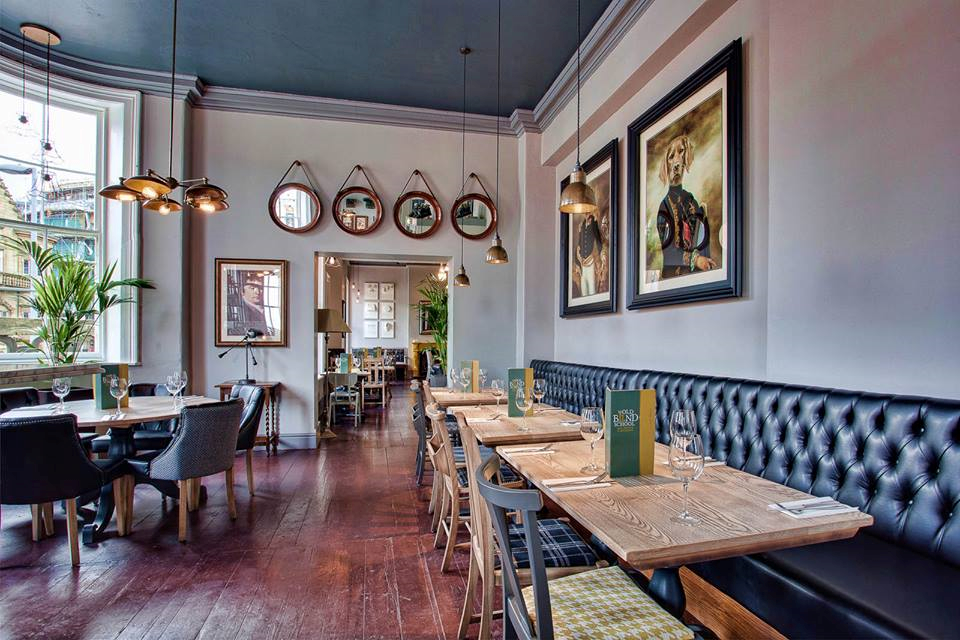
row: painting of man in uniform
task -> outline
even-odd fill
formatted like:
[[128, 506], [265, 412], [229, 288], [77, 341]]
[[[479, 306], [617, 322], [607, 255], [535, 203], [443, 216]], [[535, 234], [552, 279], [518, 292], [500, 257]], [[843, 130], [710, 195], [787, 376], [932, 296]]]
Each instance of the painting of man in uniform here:
[[237, 315], [228, 321], [227, 330], [228, 335], [237, 336], [244, 335], [250, 328], [266, 336], [272, 336], [278, 334], [273, 322], [268, 322], [268, 317], [264, 304], [264, 293], [265, 275], [260, 271], [236, 270], [228, 273], [228, 278], [234, 281], [238, 286], [229, 288], [239, 294], [235, 307]]
[[640, 152], [645, 154], [643, 196], [646, 239], [645, 264], [641, 266], [645, 284], [663, 284], [723, 269], [724, 254], [720, 239], [725, 220], [724, 203], [724, 144], [723, 93], [720, 87], [707, 87], [708, 91], [700, 91], [661, 120], [664, 125], [651, 127]]
[[282, 261], [232, 261], [225, 259], [217, 259], [217, 312], [216, 317], [218, 346], [229, 346], [248, 336], [261, 346], [282, 346], [286, 341], [285, 318], [287, 310], [286, 295], [286, 263]]
[[609, 300], [610, 290], [610, 232], [611, 164], [608, 159], [587, 175], [587, 182], [594, 192], [598, 205], [596, 211], [584, 214], [571, 214], [569, 251], [571, 255], [568, 264], [570, 269], [569, 280], [569, 305], [574, 306]]

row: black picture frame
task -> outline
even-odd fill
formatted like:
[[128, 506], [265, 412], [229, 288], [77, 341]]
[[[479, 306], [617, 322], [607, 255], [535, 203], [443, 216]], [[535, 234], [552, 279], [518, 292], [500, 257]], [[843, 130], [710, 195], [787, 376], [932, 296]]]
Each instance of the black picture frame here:
[[[742, 293], [743, 265], [743, 232], [742, 57], [742, 40], [738, 39], [731, 43], [666, 96], [628, 126], [628, 191], [629, 205], [628, 228], [628, 309], [632, 310], [732, 297], [740, 297]], [[727, 268], [726, 278], [718, 281], [641, 294], [638, 289], [644, 276], [640, 264], [645, 228], [642, 222], [641, 181], [639, 156], [641, 134], [648, 128], [695, 93], [702, 87], [725, 72], [726, 76], [725, 104], [727, 129], [727, 175], [725, 184], [727, 216], [725, 235], [724, 258]]]
[[[560, 239], [559, 246], [561, 291], [559, 312], [560, 318], [565, 318], [613, 313], [618, 312], [619, 272], [619, 162], [618, 158], [619, 138], [614, 138], [582, 164], [587, 175], [608, 160], [610, 161], [610, 198], [609, 227], [610, 233], [608, 263], [610, 271], [609, 284], [610, 300], [581, 305], [570, 305], [568, 301], [570, 286], [569, 278], [570, 258], [569, 238], [570, 234], [570, 214], [560, 214]], [[569, 182], [569, 175], [560, 184], [561, 193]]]

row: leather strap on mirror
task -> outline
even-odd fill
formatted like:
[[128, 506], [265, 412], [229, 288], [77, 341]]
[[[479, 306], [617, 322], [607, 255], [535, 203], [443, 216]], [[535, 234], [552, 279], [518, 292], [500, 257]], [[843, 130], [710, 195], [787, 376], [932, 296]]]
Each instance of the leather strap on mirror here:
[[398, 199], [407, 193], [407, 189], [412, 179], [416, 176], [420, 177], [420, 178], [427, 190], [436, 201], [437, 197], [430, 186], [426, 178], [419, 169], [415, 169], [408, 178], [400, 192]]
[[483, 191], [486, 196], [492, 201], [493, 199], [490, 194], [485, 187], [480, 178], [476, 173], [471, 172], [467, 178], [464, 182], [461, 187], [460, 194], [461, 197], [465, 194], [466, 190], [466, 186], [468, 182], [472, 179], [476, 180], [480, 187]]
[[358, 164], [353, 167], [346, 177], [337, 193], [343, 192], [343, 191], [352, 175], [358, 171], [363, 174], [369, 185], [371, 190], [379, 201], [379, 195], [377, 192], [375, 187], [369, 177], [366, 173], [362, 166]]
[[288, 176], [296, 167], [300, 167], [310, 186], [319, 197], [320, 192], [317, 186], [307, 168], [300, 160], [295, 159], [281, 177], [276, 186], [275, 190], [280, 187]]

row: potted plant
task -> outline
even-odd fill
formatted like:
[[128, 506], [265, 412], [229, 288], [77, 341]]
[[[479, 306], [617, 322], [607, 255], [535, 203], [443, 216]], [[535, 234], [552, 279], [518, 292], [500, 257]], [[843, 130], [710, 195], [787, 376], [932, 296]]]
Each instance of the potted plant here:
[[117, 263], [110, 264], [98, 278], [93, 264], [58, 252], [52, 247], [46, 248], [34, 241], [21, 238], [5, 238], [2, 244], [31, 258], [37, 268], [37, 276], [30, 276], [33, 292], [24, 298], [27, 305], [36, 312], [39, 320], [35, 341], [19, 340], [26, 350], [40, 353], [42, 363], [55, 366], [75, 363], [83, 346], [89, 339], [100, 317], [111, 308], [132, 302], [132, 298], [124, 297], [123, 292], [126, 288], [155, 289], [154, 285], [148, 280], [137, 278], [113, 279]]
[[423, 306], [426, 326], [433, 336], [435, 346], [433, 350], [436, 359], [440, 365], [442, 379], [431, 379], [431, 386], [446, 386], [446, 382], [448, 326], [448, 293], [446, 283], [431, 273], [422, 281], [418, 291], [427, 301]]

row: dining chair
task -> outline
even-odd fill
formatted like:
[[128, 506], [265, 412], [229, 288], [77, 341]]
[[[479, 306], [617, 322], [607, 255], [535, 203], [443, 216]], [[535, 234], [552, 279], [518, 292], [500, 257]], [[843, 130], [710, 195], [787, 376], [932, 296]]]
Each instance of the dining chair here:
[[[494, 616], [494, 586], [502, 584], [502, 548], [494, 544], [494, 531], [487, 508], [475, 482], [471, 482], [469, 488], [471, 546], [467, 585], [458, 632], [458, 639], [465, 638], [471, 624], [479, 622], [478, 639], [485, 640], [491, 638], [491, 627]], [[608, 566], [607, 561], [599, 559], [592, 548], [565, 519], [540, 519], [536, 520], [547, 580]], [[522, 585], [530, 585], [530, 557], [526, 544], [522, 525], [511, 522], [508, 526], [510, 543], [509, 552]], [[484, 459], [472, 430], [463, 419], [463, 414], [458, 414], [466, 458], [466, 470], [471, 478], [482, 467]], [[475, 594], [479, 582], [481, 589], [481, 605], [479, 613], [475, 613]], [[496, 472], [502, 477], [503, 465]], [[503, 487], [504, 483], [497, 478], [497, 485]]]
[[426, 415], [423, 390], [419, 381], [414, 381], [412, 386], [414, 391], [415, 400], [411, 410], [412, 416], [412, 422], [418, 436], [418, 441], [415, 465], [415, 472], [418, 486], [422, 486], [425, 469], [428, 463], [432, 465], [432, 461], [427, 454], [427, 443], [433, 433]]
[[442, 538], [446, 537], [445, 549], [441, 569], [444, 573], [449, 570], [453, 557], [453, 553], [456, 548], [467, 548], [470, 543], [457, 543], [462, 524], [469, 520], [468, 489], [468, 480], [465, 462], [458, 465], [454, 456], [453, 445], [446, 427], [445, 413], [434, 405], [425, 406], [426, 413], [432, 422], [434, 435], [439, 434], [439, 444], [433, 455], [435, 466], [434, 483], [439, 485], [438, 501], [435, 505], [433, 524], [436, 530], [434, 546], [440, 548]]
[[328, 397], [327, 412], [327, 429], [331, 428], [333, 424], [337, 406], [352, 407], [354, 412], [354, 426], [358, 428], [363, 411], [363, 393], [358, 387], [358, 373], [345, 373], [331, 372], [326, 374], [328, 382], [333, 389]]
[[365, 362], [365, 369], [369, 375], [362, 383], [364, 393], [371, 391], [370, 400], [365, 399], [365, 403], [378, 404], [385, 407], [390, 398], [390, 389], [386, 374], [386, 370], [381, 359], [380, 361]]
[[253, 460], [252, 456], [265, 402], [265, 390], [255, 385], [234, 385], [231, 389], [230, 398], [242, 400], [243, 406], [236, 448], [237, 451], [244, 451], [247, 483], [249, 496], [253, 496], [255, 492], [253, 469], [252, 464]]
[[[178, 508], [179, 512], [178, 535], [179, 542], [187, 542], [187, 514], [189, 503], [196, 503], [199, 498], [200, 479], [220, 473], [225, 473], [226, 496], [230, 519], [236, 519], [236, 509], [233, 485], [233, 465], [243, 409], [243, 402], [237, 398], [226, 401], [186, 407], [182, 409], [177, 426], [170, 443], [164, 450], [136, 456], [127, 460], [139, 479], [168, 480], [177, 482], [179, 486]], [[128, 503], [127, 513], [131, 521], [133, 513], [133, 490], [127, 495]]]
[[[122, 460], [91, 461], [81, 445], [77, 430], [76, 416], [69, 414], [0, 419], [0, 504], [32, 505], [51, 505], [48, 513], [43, 513], [48, 535], [52, 535], [52, 502], [64, 500], [66, 507], [67, 528], [72, 565], [79, 565], [79, 550], [77, 508], [76, 498], [87, 493], [95, 492], [108, 483], [113, 483], [115, 493], [130, 470]], [[38, 539], [37, 507], [34, 506], [34, 539]], [[117, 514], [118, 522], [127, 517], [127, 512], [121, 507]]]
[[538, 530], [538, 513], [543, 506], [541, 494], [535, 490], [504, 488], [495, 483], [500, 459], [494, 455], [478, 469], [474, 478], [492, 521], [500, 549], [511, 548], [513, 532], [507, 514], [513, 510], [522, 513], [523, 544], [528, 552], [530, 585], [524, 587], [515, 558], [502, 562], [504, 639], [546, 640], [577, 638], [606, 639], [639, 639], [688, 640], [696, 637], [693, 631], [668, 613], [647, 594], [617, 565], [548, 580], [544, 555], [545, 548]]

